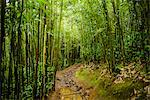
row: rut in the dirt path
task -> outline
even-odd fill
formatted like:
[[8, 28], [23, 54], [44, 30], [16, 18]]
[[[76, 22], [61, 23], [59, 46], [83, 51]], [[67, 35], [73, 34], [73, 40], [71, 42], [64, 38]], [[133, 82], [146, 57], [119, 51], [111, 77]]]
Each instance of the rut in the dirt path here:
[[75, 78], [75, 74], [77, 70], [80, 70], [83, 66], [83, 64], [76, 64], [74, 65], [69, 67], [62, 71], [58, 71], [56, 74], [56, 84], [55, 89], [56, 91], [49, 97], [50, 99], [48, 100], [93, 100], [95, 99], [90, 99], [90, 95], [92, 94], [93, 90], [92, 88], [84, 86], [84, 84], [77, 79]]

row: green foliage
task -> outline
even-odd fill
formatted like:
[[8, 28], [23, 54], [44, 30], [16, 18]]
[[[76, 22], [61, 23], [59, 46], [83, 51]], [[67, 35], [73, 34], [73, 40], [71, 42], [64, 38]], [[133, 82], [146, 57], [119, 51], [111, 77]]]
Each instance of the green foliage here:
[[[53, 75], [54, 76], [55, 67], [53, 66], [49, 67], [48, 66], [47, 74], [48, 78], [47, 76], [47, 81], [45, 85], [46, 87], [45, 86], [46, 91], [45, 95], [48, 96], [49, 90], [52, 89], [54, 79]], [[24, 92], [23, 90], [22, 97], [20, 98], [27, 99], [32, 99], [33, 93], [33, 86], [31, 81], [30, 83], [32, 84], [26, 84], [25, 88], [26, 87]], [[39, 63], [38, 70], [39, 68], [38, 73], [38, 80], [37, 81], [38, 83], [37, 86], [38, 84], [37, 89], [38, 91], [36, 95], [39, 96], [40, 96], [41, 92], [42, 84], [42, 63]], [[33, 72], [32, 74], [31, 72], [29, 80], [30, 79], [32, 79], [32, 76]]]
[[[148, 33], [144, 33], [136, 32], [133, 36], [132, 34], [127, 37], [126, 42], [126, 54], [127, 60], [132, 61], [137, 61], [141, 59], [145, 59], [148, 63], [149, 59], [150, 58], [146, 58], [144, 57], [148, 57], [149, 48], [150, 44], [149, 43], [149, 38], [148, 40], [149, 36]], [[144, 36], [143, 38], [140, 36]]]
[[[134, 62], [139, 62], [145, 65], [145, 72], [148, 73], [150, 69], [149, 70], [150, 60], [150, 36], [149, 13], [148, 15], [150, 1], [144, 0], [137, 1], [133, 0], [9, 0], [10, 2], [6, 4], [1, 4], [3, 7], [1, 12], [4, 14], [1, 20], [6, 23], [1, 24], [5, 28], [1, 29], [0, 40], [4, 40], [0, 44], [2, 44], [0, 50], [1, 50], [0, 55], [4, 55], [0, 59], [0, 64], [2, 67], [0, 68], [3, 79], [7, 80], [2, 80], [4, 85], [3, 89], [5, 92], [3, 96], [5, 100], [6, 94], [13, 98], [12, 94], [17, 96], [13, 99], [19, 99], [23, 96], [21, 92], [28, 91], [32, 88], [33, 90], [37, 90], [35, 94], [39, 96], [42, 88], [42, 85], [46, 87], [45, 93], [48, 93], [48, 90], [51, 89], [54, 82], [53, 77], [55, 76], [54, 73], [57, 70], [63, 69], [72, 64], [83, 61], [100, 61], [108, 64], [110, 73], [117, 70], [122, 68], [118, 65], [125, 65], [125, 63]], [[90, 84], [97, 84], [97, 75], [96, 74]], [[105, 87], [109, 86], [104, 81], [108, 82], [108, 80], [102, 79], [102, 83]], [[45, 84], [41, 84], [43, 80], [47, 80]], [[86, 70], [85, 73], [83, 71], [83, 76], [86, 76]], [[29, 95], [29, 92], [25, 92], [26, 96]], [[43, 53], [46, 49], [46, 54], [44, 55]], [[44, 33], [47, 38], [44, 38]], [[44, 77], [42, 80], [42, 74]], [[5, 91], [11, 91], [9, 93]], [[45, 76], [44, 71], [47, 75]], [[43, 47], [44, 43], [46, 45]], [[30, 84], [32, 86], [27, 86]], [[33, 88], [34, 86], [37, 88]], [[103, 92], [105, 93], [105, 89]]]
[[23, 91], [22, 95], [22, 99], [32, 99], [32, 85], [30, 84], [31, 85], [27, 85], [25, 89], [25, 91]]

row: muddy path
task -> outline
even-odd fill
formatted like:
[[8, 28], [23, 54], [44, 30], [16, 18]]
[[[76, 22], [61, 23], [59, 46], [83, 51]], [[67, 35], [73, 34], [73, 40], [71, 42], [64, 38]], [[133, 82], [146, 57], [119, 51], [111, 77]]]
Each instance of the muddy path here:
[[73, 65], [61, 71], [57, 71], [56, 76], [56, 84], [54, 94], [53, 92], [50, 96], [49, 94], [48, 100], [95, 100], [94, 98], [95, 92], [92, 87], [89, 87], [84, 84], [84, 82], [82, 82], [75, 77], [75, 75], [76, 71], [80, 70], [85, 65], [81, 64], [76, 64], [74, 65]]

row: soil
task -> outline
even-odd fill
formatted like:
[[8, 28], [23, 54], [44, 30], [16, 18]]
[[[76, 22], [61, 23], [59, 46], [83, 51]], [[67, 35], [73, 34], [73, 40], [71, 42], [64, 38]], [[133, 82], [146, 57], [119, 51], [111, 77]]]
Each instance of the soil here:
[[49, 94], [48, 100], [95, 100], [94, 98], [96, 94], [96, 93], [93, 88], [86, 85], [75, 77], [75, 75], [76, 71], [80, 70], [85, 65], [81, 64], [77, 64], [73, 65], [61, 71], [57, 71], [56, 76], [56, 81], [55, 90], [50, 96]]

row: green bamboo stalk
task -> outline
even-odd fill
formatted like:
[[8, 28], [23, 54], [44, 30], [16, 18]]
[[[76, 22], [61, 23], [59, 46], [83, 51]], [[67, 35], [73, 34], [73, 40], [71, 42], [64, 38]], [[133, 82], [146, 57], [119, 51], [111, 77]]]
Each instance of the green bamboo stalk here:
[[44, 31], [45, 29], [44, 34], [44, 41], [43, 54], [43, 61], [42, 74], [43, 72], [42, 77], [42, 100], [44, 100], [45, 92], [45, 72], [46, 58], [46, 47], [47, 35], [46, 28], [47, 30], [47, 25], [45, 25], [45, 27]]
[[1, 0], [0, 4], [1, 8], [1, 26], [0, 41], [0, 67], [1, 65], [0, 70], [0, 99], [2, 99], [2, 93], [3, 93], [2, 89], [4, 84], [3, 85], [4, 79], [3, 80], [4, 77], [4, 73], [3, 68], [4, 70], [4, 65], [3, 61], [4, 57], [3, 58], [4, 54], [4, 46], [5, 42], [4, 44], [5, 40], [5, 11], [6, 1], [5, 0]]

